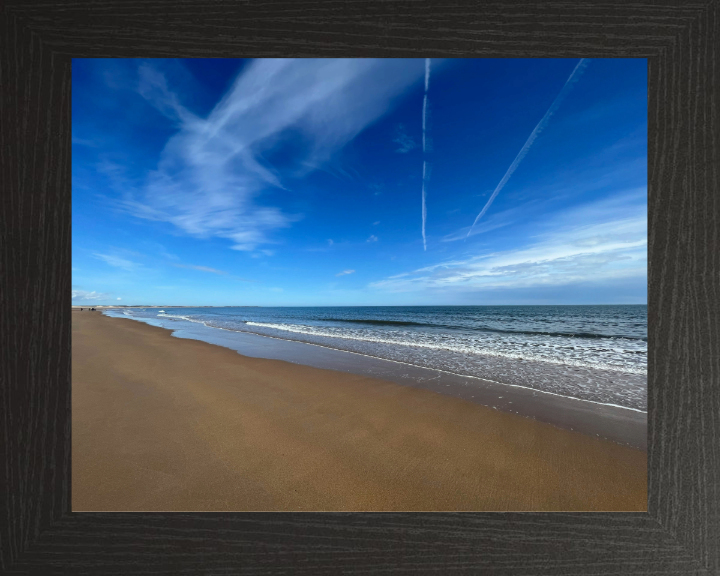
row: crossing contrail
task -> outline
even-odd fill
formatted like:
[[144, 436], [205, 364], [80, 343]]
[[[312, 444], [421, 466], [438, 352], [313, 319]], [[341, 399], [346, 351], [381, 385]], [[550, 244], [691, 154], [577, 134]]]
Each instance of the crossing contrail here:
[[550, 118], [554, 113], [588, 63], [589, 59], [584, 58], [579, 61], [561, 90], [545, 114], [530, 135], [522, 148], [510, 166], [470, 228], [466, 237], [469, 237], [474, 227], [479, 220], [486, 212], [495, 198], [502, 189], [517, 168], [540, 133], [546, 126]]
[[425, 58], [425, 87], [423, 104], [422, 125], [423, 162], [422, 200], [422, 233], [424, 250], [426, 251], [426, 217], [427, 213], [426, 206], [426, 160], [425, 156], [427, 147], [426, 144], [426, 123], [428, 103], [428, 93], [430, 73], [430, 58]]

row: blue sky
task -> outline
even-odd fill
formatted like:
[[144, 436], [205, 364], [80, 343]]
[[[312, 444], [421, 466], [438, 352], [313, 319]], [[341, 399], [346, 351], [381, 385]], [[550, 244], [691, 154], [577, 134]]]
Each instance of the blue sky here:
[[580, 59], [342, 60], [77, 60], [73, 60], [73, 304], [260, 305], [592, 304], [647, 303], [647, 76], [645, 59]]

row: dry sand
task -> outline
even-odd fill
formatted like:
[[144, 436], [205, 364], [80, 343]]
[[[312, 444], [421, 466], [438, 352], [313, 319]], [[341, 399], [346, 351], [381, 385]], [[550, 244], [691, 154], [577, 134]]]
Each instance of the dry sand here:
[[644, 452], [448, 396], [377, 379], [271, 360], [244, 357], [231, 350], [198, 341], [173, 338], [169, 331], [131, 320], [107, 318], [99, 312], [72, 312], [72, 510], [77, 511], [254, 511], [305, 510], [311, 511], [450, 510], [483, 511], [645, 511], [647, 507], [647, 456]]

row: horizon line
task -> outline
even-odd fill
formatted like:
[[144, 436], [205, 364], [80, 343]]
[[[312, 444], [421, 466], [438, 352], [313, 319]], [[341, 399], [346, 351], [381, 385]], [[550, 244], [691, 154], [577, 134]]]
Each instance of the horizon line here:
[[320, 308], [325, 307], [329, 308], [346, 307], [467, 307], [490, 306], [648, 306], [647, 302], [643, 303], [600, 303], [578, 304], [391, 304], [367, 304], [345, 305], [133, 305], [71, 304], [72, 308], [146, 308], [190, 308], [215, 307], [219, 308], [224, 307], [283, 307], [306, 308]]

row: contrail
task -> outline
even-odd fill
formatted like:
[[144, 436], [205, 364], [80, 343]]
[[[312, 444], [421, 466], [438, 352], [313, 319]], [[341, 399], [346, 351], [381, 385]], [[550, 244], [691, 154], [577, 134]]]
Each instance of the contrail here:
[[423, 165], [423, 171], [422, 194], [422, 232], [424, 251], [426, 251], [426, 239], [425, 228], [427, 211], [426, 208], [426, 191], [425, 187], [426, 169], [426, 164], [424, 160]]
[[474, 227], [479, 220], [486, 212], [499, 192], [500, 192], [525, 156], [539, 134], [546, 126], [550, 118], [554, 113], [588, 63], [590, 59], [582, 58], [574, 69], [558, 95], [537, 125], [512, 163], [482, 210], [478, 215], [470, 228], [466, 237], [469, 237]]
[[428, 93], [430, 73], [430, 58], [425, 58], [425, 88], [423, 104], [422, 125], [423, 162], [422, 200], [422, 233], [424, 250], [426, 251], [426, 234], [425, 230], [426, 226], [426, 216], [427, 212], [426, 207], [426, 161], [425, 157], [426, 151], [426, 120], [428, 104]]

